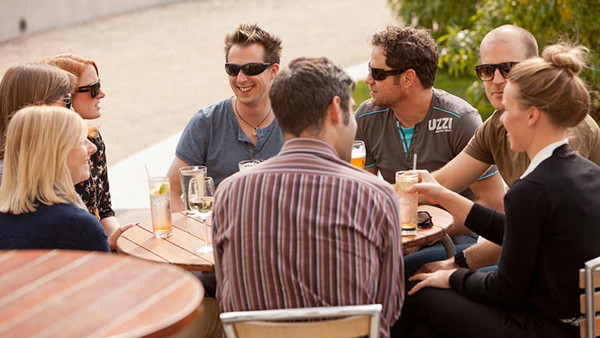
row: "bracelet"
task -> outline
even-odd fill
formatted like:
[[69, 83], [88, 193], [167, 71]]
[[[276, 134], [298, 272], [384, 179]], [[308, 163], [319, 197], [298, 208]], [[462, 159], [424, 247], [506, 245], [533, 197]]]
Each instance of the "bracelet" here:
[[457, 265], [462, 268], [466, 268], [468, 269], [469, 267], [466, 260], [466, 256], [463, 250], [462, 252], [460, 252], [454, 256], [454, 260]]

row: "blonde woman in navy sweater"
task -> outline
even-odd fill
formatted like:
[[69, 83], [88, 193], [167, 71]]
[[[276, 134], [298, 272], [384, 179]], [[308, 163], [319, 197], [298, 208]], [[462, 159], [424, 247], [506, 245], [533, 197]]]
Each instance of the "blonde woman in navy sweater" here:
[[[488, 239], [503, 246], [497, 271], [485, 272], [463, 268], [418, 274], [409, 279], [417, 284], [410, 290], [402, 315], [393, 332], [396, 336], [517, 337], [578, 337], [579, 298], [578, 271], [586, 261], [600, 255], [600, 167], [574, 153], [566, 141], [565, 131], [585, 118], [589, 110], [590, 98], [585, 85], [578, 75], [584, 66], [584, 48], [554, 45], [546, 48], [541, 57], [524, 61], [512, 68], [503, 96], [504, 111], [501, 119], [513, 152], [526, 152], [531, 162], [528, 168], [505, 196], [505, 215], [476, 204], [442, 187], [427, 172], [421, 172], [422, 183], [414, 187], [432, 202], [441, 204], [468, 227]], [[496, 69], [495, 76], [502, 76]]]

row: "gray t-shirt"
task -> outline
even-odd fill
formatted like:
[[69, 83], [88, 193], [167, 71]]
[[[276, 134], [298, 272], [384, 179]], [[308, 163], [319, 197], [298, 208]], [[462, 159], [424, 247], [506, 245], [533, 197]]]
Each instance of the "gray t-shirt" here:
[[[395, 171], [411, 169], [413, 165], [413, 155], [417, 154], [417, 168], [431, 171], [438, 170], [460, 153], [467, 144], [482, 121], [478, 111], [462, 99], [439, 89], [434, 89], [432, 101], [428, 112], [424, 119], [411, 128], [403, 128], [391, 109], [373, 105], [369, 100], [360, 105], [356, 113], [356, 117], [358, 126], [356, 138], [365, 142], [366, 150], [366, 156], [365, 167], [377, 166], [383, 178], [390, 183], [395, 183]], [[492, 167], [483, 177], [487, 177], [497, 173], [496, 167]], [[462, 193], [473, 200], [472, 193], [468, 192]]]
[[0, 162], [0, 184], [2, 183], [3, 171], [3, 159], [1, 159]]
[[241, 129], [234, 114], [231, 103], [232, 97], [201, 109], [192, 117], [183, 132], [176, 149], [176, 156], [190, 165], [205, 165], [207, 169], [207, 175], [213, 178], [216, 186], [225, 178], [238, 171], [238, 163], [243, 160], [254, 159], [267, 159], [277, 154], [283, 145], [283, 137], [276, 119], [268, 126], [262, 129], [258, 129], [257, 142], [255, 147]]

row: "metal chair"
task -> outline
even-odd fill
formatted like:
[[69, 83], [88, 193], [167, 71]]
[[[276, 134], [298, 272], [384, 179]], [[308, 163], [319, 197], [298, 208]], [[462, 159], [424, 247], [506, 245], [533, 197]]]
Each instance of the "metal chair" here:
[[249, 338], [258, 337], [262, 338], [277, 337], [293, 338], [308, 337], [378, 337], [380, 314], [382, 308], [380, 304], [367, 305], [286, 309], [258, 311], [235, 312], [221, 313], [220, 316], [225, 334], [229, 338]]
[[585, 314], [585, 319], [580, 320], [580, 337], [595, 337], [600, 335], [600, 316], [595, 315], [600, 311], [600, 291], [595, 290], [600, 287], [600, 257], [597, 258], [590, 260], [585, 263], [585, 269], [580, 269], [579, 280], [580, 288], [585, 288], [585, 294], [580, 295], [580, 310], [582, 314]]

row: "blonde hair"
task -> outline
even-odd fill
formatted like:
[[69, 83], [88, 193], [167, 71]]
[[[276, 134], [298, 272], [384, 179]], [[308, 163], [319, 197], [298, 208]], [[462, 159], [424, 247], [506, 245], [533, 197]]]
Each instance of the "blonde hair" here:
[[589, 112], [590, 106], [590, 97], [589, 92], [585, 84], [578, 75], [585, 65], [585, 54], [588, 50], [582, 46], [573, 47], [567, 44], [558, 44], [545, 47], [541, 58], [529, 59], [518, 64], [510, 71], [509, 81], [518, 86], [520, 93], [519, 102], [523, 108], [536, 107], [545, 113], [555, 125], [566, 127], [573, 127], [583, 120]]
[[13, 113], [20, 109], [29, 105], [49, 104], [57, 101], [68, 93], [74, 92], [77, 80], [73, 75], [59, 68], [50, 65], [33, 63], [27, 63], [14, 66], [8, 69], [4, 75], [0, 84], [0, 159], [4, 157], [4, 137], [8, 123], [11, 118]]
[[62, 107], [44, 106], [30, 106], [22, 109], [15, 113], [8, 127], [6, 141], [6, 150], [2, 183], [0, 187], [0, 212], [19, 214], [35, 211], [38, 204], [51, 205], [61, 203], [73, 204], [85, 208], [81, 199], [74, 189], [74, 184], [67, 166], [67, 159], [70, 151], [87, 137], [88, 128], [81, 117], [73, 111]]

